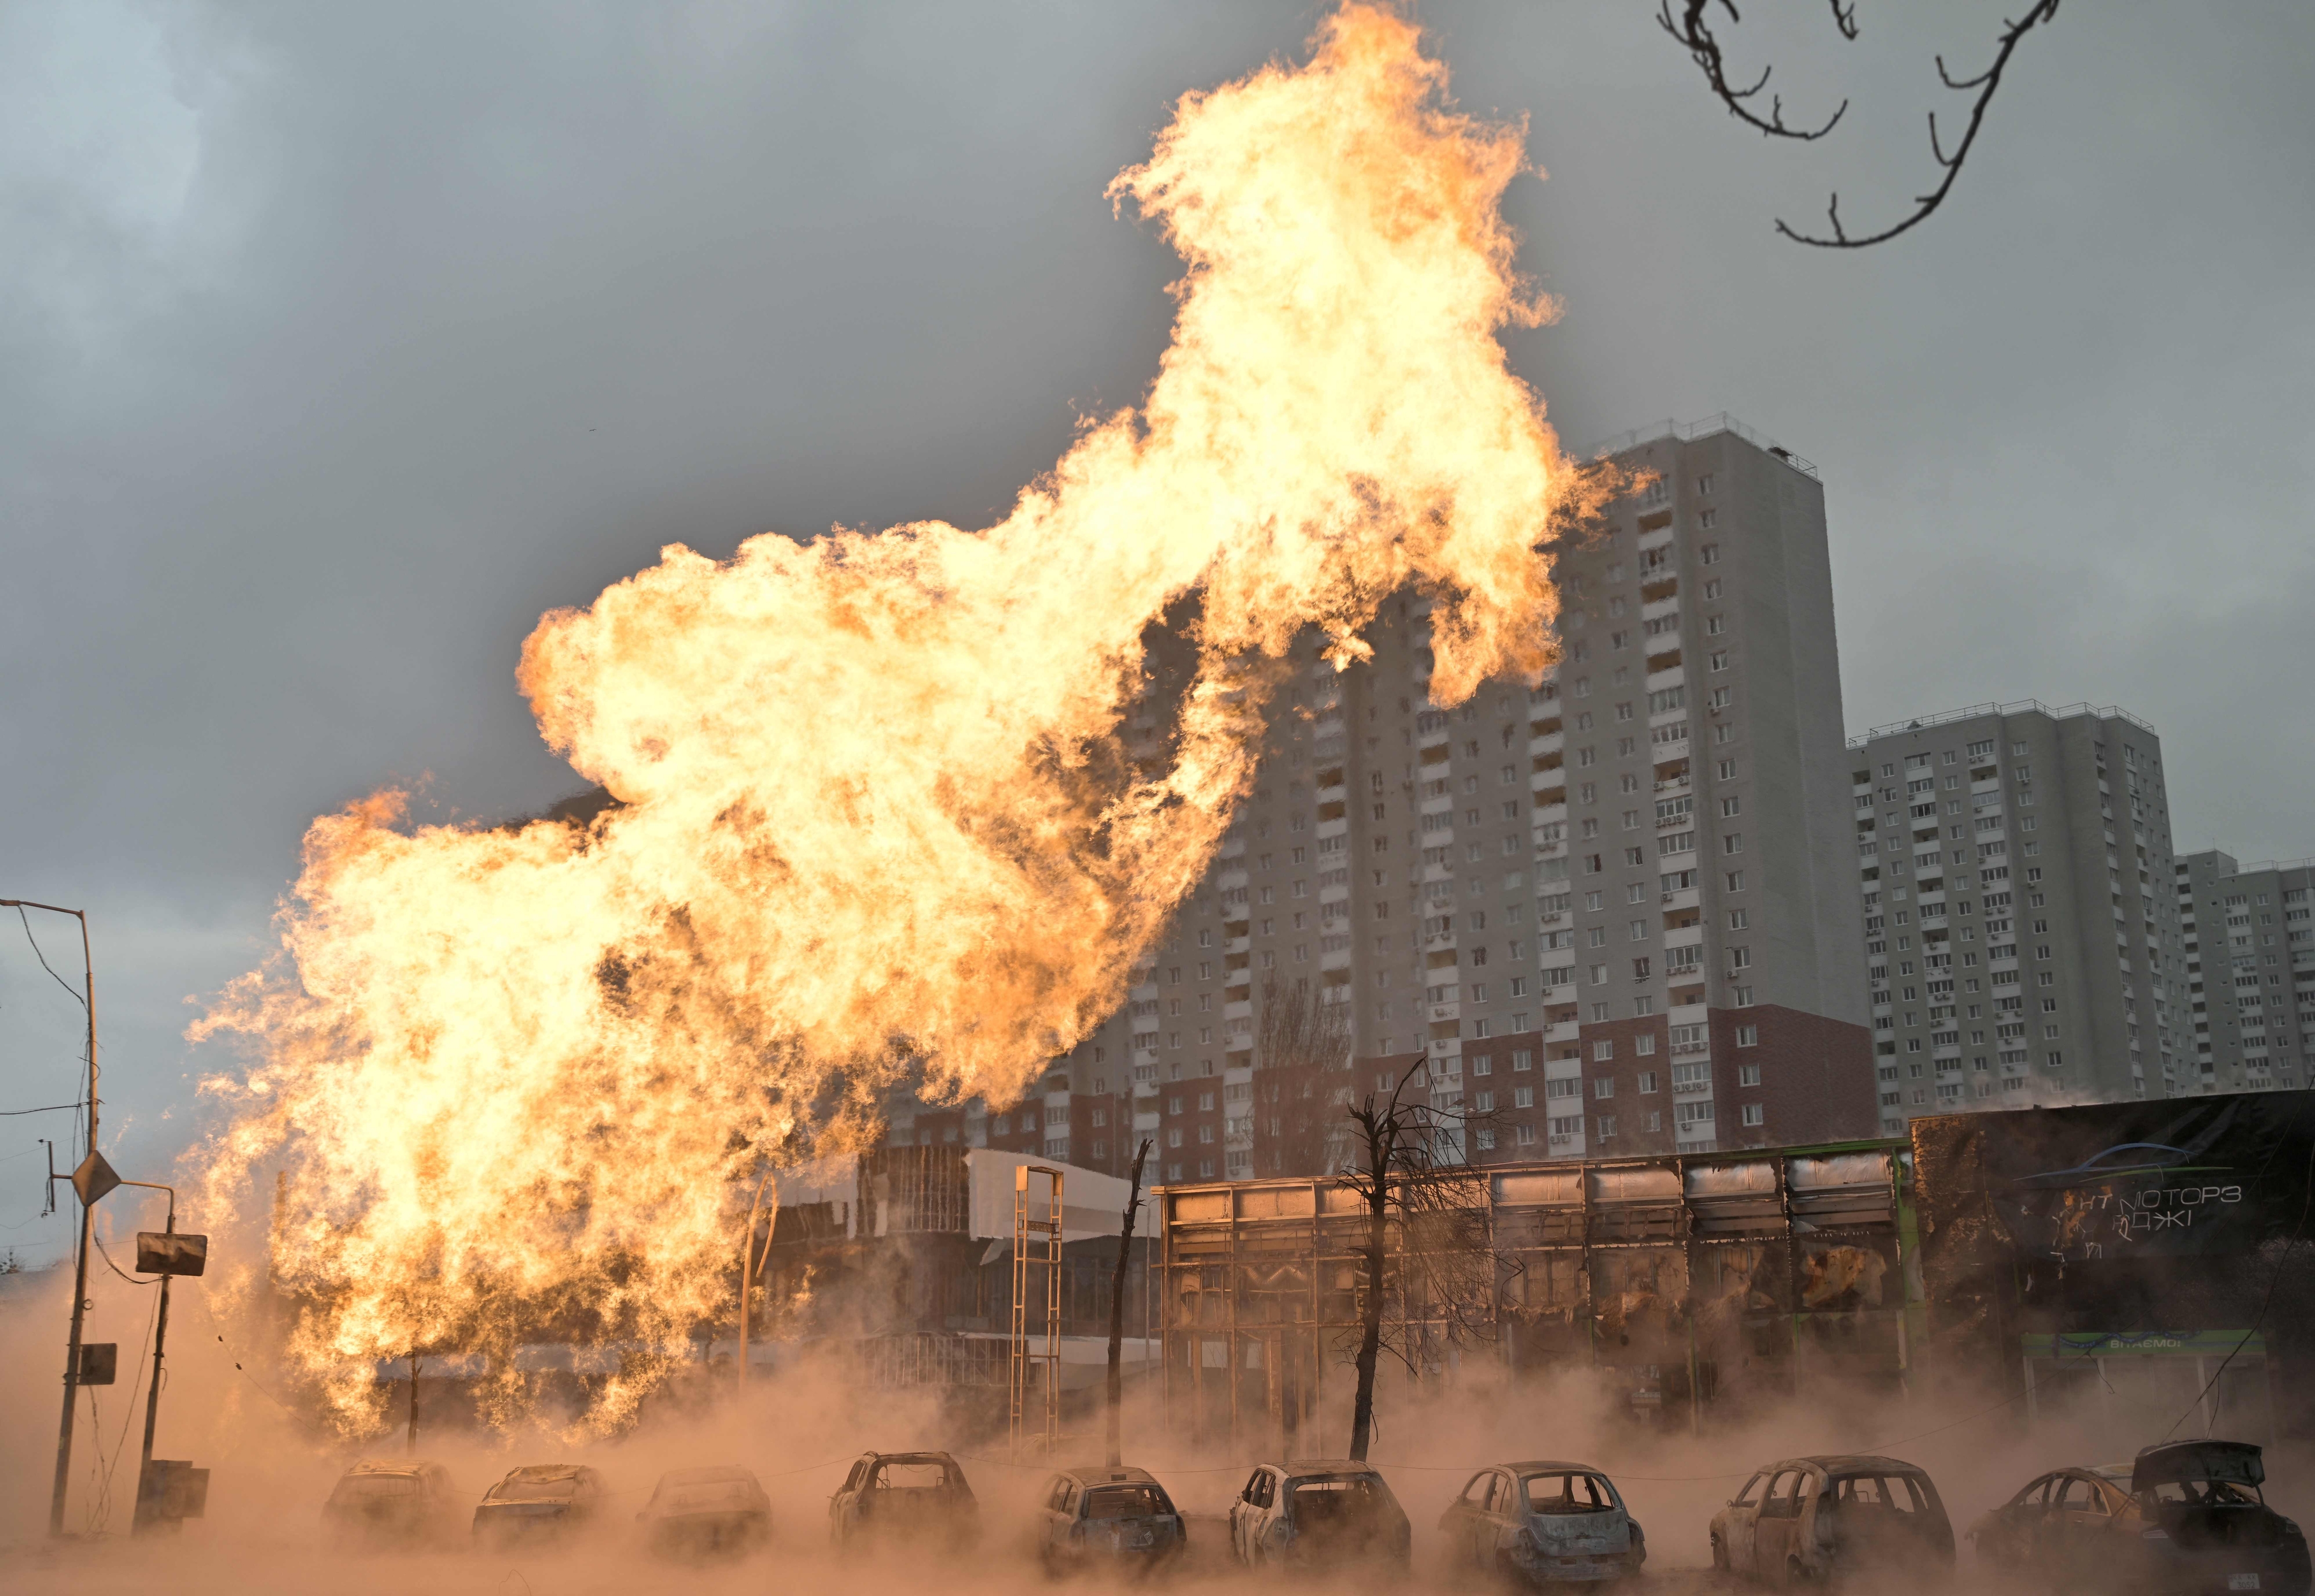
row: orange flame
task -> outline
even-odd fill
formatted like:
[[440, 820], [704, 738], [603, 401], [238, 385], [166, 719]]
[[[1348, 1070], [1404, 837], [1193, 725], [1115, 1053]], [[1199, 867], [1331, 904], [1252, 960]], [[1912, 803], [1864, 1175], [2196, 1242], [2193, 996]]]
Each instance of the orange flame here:
[[[245, 1031], [262, 1053], [244, 1082], [210, 1082], [242, 1111], [209, 1150], [220, 1196], [267, 1163], [292, 1172], [272, 1268], [308, 1305], [293, 1348], [316, 1376], [421, 1346], [500, 1347], [553, 1314], [572, 1333], [650, 1346], [723, 1310], [736, 1242], [730, 1184], [755, 1163], [872, 1134], [880, 1095], [921, 1068], [934, 1095], [1009, 1100], [1119, 1003], [1128, 973], [1205, 870], [1257, 756], [1268, 672], [1301, 628], [1321, 627], [1347, 669], [1382, 598], [1409, 582], [1436, 596], [1434, 698], [1456, 703], [1485, 678], [1548, 666], [1555, 599], [1533, 545], [1575, 489], [1534, 393], [1507, 371], [1497, 329], [1544, 315], [1522, 291], [1499, 200], [1522, 165], [1521, 132], [1456, 114], [1409, 22], [1353, 4], [1321, 25], [1309, 60], [1183, 99], [1149, 161], [1113, 182], [1187, 259], [1175, 336], [1144, 405], [1095, 424], [998, 526], [755, 536], [723, 564], [679, 546], [582, 610], [547, 615], [525, 646], [519, 677], [549, 743], [621, 802], [589, 826], [402, 828], [403, 795], [387, 793], [314, 823], [274, 962], [238, 982], [192, 1034]], [[1137, 762], [1121, 727], [1144, 685], [1144, 628], [1195, 593], [1197, 662], [1162, 760]], [[595, 1417], [616, 1424], [652, 1379], [647, 1360], [609, 1385]], [[367, 1371], [336, 1379], [345, 1422], [365, 1423]]]

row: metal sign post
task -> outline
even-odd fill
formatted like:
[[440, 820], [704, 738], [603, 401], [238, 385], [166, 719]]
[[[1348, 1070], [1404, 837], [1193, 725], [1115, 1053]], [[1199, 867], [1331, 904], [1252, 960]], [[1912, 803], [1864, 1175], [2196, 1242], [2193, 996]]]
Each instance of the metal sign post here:
[[[137, 1272], [160, 1275], [152, 1368], [141, 1448], [137, 1494], [131, 1530], [136, 1533], [164, 1519], [165, 1491], [155, 1469], [153, 1455], [172, 1281], [176, 1275], [201, 1276], [205, 1270], [208, 1237], [179, 1234], [174, 1231], [174, 1189], [161, 1185], [170, 1198], [165, 1230], [161, 1233], [140, 1232], [137, 1237]], [[147, 1185], [151, 1183], [124, 1182], [128, 1184]]]

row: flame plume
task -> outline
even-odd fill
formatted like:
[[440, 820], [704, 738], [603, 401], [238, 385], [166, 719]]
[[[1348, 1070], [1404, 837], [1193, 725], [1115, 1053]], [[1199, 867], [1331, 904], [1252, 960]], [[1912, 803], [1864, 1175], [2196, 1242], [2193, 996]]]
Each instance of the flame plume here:
[[[678, 546], [581, 610], [548, 614], [524, 646], [519, 677], [549, 744], [619, 802], [588, 825], [406, 827], [403, 795], [388, 792], [313, 823], [274, 962], [233, 986], [193, 1033], [244, 1032], [258, 1056], [244, 1081], [210, 1083], [238, 1112], [208, 1151], [214, 1192], [228, 1198], [262, 1165], [288, 1170], [271, 1267], [306, 1305], [292, 1349], [357, 1429], [370, 1422], [367, 1361], [437, 1346], [498, 1350], [541, 1330], [650, 1347], [725, 1311], [736, 1240], [730, 1184], [758, 1161], [873, 1133], [878, 1094], [921, 1068], [934, 1095], [1009, 1100], [1120, 1002], [1129, 971], [1203, 873], [1254, 767], [1272, 662], [1313, 625], [1348, 667], [1381, 598], [1407, 582], [1436, 596], [1434, 698], [1452, 704], [1486, 676], [1540, 670], [1557, 605], [1533, 545], [1577, 490], [1533, 392], [1508, 372], [1496, 331], [1544, 315], [1516, 275], [1499, 199], [1522, 166], [1521, 130], [1457, 115], [1410, 22], [1358, 4], [1322, 23], [1308, 59], [1183, 99], [1148, 164], [1121, 174], [1110, 193], [1158, 222], [1186, 262], [1175, 336], [1144, 404], [1093, 425], [998, 526], [755, 536], [724, 564]], [[1145, 629], [1194, 594], [1196, 662], [1158, 761], [1124, 746], [1122, 722], [1145, 685]], [[634, 1358], [592, 1415], [616, 1425], [652, 1378]]]

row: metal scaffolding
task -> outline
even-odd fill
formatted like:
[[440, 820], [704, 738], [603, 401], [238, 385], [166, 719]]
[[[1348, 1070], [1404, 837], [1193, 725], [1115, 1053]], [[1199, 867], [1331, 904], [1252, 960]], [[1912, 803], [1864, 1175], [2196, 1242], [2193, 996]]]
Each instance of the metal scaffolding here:
[[[1030, 1436], [1030, 1405], [1036, 1383], [1042, 1379], [1044, 1412], [1038, 1431], [1045, 1454], [1051, 1455], [1059, 1438], [1063, 1241], [1063, 1172], [1047, 1165], [1023, 1165], [1016, 1172], [1011, 1342], [1010, 1442], [1017, 1457]], [[1032, 1347], [1032, 1267], [1042, 1269], [1043, 1319], [1040, 1347]], [[1044, 1218], [1033, 1217], [1032, 1176], [1042, 1176], [1050, 1184]]]

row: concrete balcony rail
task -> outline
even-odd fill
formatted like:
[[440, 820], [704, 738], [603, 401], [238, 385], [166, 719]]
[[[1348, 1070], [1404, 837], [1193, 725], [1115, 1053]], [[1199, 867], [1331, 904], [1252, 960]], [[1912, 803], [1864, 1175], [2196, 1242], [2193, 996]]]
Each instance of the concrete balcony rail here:
[[[1652, 693], [1686, 685], [1684, 664], [1676, 661], [1660, 667], [1653, 658], [1650, 661], [1650, 672], [1644, 677], [1644, 688]], [[1662, 654], [1665, 651], [1658, 650], [1657, 653]]]
[[1700, 924], [1663, 931], [1663, 945], [1667, 950], [1700, 944], [1704, 938], [1704, 928]]
[[1544, 1033], [1544, 1038], [1547, 1042], [1572, 1042], [1580, 1039], [1580, 1024], [1574, 1021], [1566, 1021], [1547, 1024]]
[[1675, 595], [1670, 598], [1644, 604], [1641, 610], [1641, 616], [1644, 622], [1675, 616], [1680, 613], [1681, 606], [1679, 596]]
[[1565, 739], [1565, 732], [1554, 732], [1548, 734], [1530, 736], [1529, 750], [1532, 756], [1563, 752]]
[[1699, 890], [1695, 886], [1661, 893], [1660, 898], [1660, 908], [1666, 909], [1678, 909], [1698, 908], [1699, 903]]

